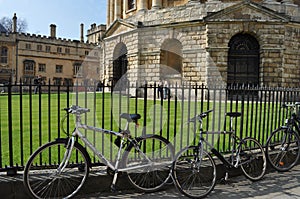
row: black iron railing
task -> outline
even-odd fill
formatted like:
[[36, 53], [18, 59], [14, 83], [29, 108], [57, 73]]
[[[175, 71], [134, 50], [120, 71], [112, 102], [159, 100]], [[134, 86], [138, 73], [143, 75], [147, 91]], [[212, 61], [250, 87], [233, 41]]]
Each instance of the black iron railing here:
[[[153, 133], [162, 135], [174, 144], [176, 151], [194, 142], [198, 139], [194, 131], [197, 126], [187, 122], [189, 118], [209, 109], [214, 109], [205, 122], [205, 128], [212, 133], [205, 138], [217, 146], [220, 151], [227, 151], [230, 144], [227, 137], [217, 133], [227, 127], [224, 116], [226, 112], [239, 111], [243, 116], [235, 121], [235, 129], [240, 137], [253, 136], [264, 145], [271, 131], [284, 123], [285, 115], [284, 110], [279, 107], [284, 103], [299, 101], [300, 89], [296, 88], [272, 88], [250, 87], [233, 87], [229, 88], [215, 87], [209, 87], [202, 85], [170, 85], [161, 88], [157, 83], [134, 86], [129, 84], [118, 89], [102, 84], [83, 85], [77, 86], [42, 85], [38, 93], [34, 94], [34, 85], [21, 85], [16, 84], [0, 85], [0, 171], [22, 170], [30, 154], [41, 145], [56, 138], [65, 136], [60, 130], [60, 119], [63, 113], [62, 108], [75, 104], [90, 108], [91, 112], [85, 116], [84, 120], [88, 124], [114, 130], [122, 127], [122, 121], [119, 120], [118, 115], [123, 112], [131, 112], [140, 113], [142, 117], [140, 128], [134, 128], [133, 133], [137, 135], [144, 133]], [[113, 138], [91, 132], [86, 132], [87, 136], [107, 157], [114, 158], [114, 149]], [[72, 129], [73, 121], [70, 117], [66, 129]], [[97, 163], [98, 159], [91, 154], [93, 163]]]

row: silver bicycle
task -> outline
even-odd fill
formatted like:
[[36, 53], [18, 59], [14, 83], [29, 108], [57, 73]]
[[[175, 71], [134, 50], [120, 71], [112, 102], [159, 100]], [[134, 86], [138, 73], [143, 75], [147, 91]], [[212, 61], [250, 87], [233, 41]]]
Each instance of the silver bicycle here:
[[[175, 184], [181, 193], [191, 198], [204, 198], [213, 190], [216, 184], [217, 176], [217, 167], [215, 161], [216, 157], [222, 162], [225, 168], [225, 175], [224, 180], [226, 181], [228, 177], [228, 171], [231, 169], [240, 167], [246, 177], [253, 181], [260, 180], [264, 175], [266, 171], [266, 158], [263, 147], [261, 145], [256, 139], [250, 137], [240, 138], [236, 135], [236, 132], [233, 128], [233, 119], [241, 116], [241, 113], [235, 112], [226, 113], [226, 117], [230, 117], [230, 130], [221, 132], [229, 135], [232, 142], [230, 156], [226, 157], [216, 148], [205, 139], [205, 136], [208, 132], [203, 131], [203, 120], [213, 110], [209, 110], [200, 114], [189, 120], [189, 122], [193, 122], [195, 124], [198, 120], [199, 126], [199, 131], [200, 139], [195, 145], [184, 148], [177, 154], [173, 166], [173, 177]], [[207, 147], [210, 151], [206, 150]]]
[[[30, 157], [24, 169], [24, 184], [29, 194], [35, 198], [71, 198], [80, 190], [87, 178], [92, 164], [90, 156], [84, 146], [88, 148], [100, 159], [103, 164], [107, 166], [107, 171], [113, 174], [113, 180], [111, 186], [113, 192], [116, 188], [118, 173], [123, 172], [127, 173], [129, 181], [137, 188], [146, 192], [158, 190], [168, 181], [171, 175], [171, 168], [174, 155], [174, 149], [172, 144], [167, 140], [161, 136], [150, 134], [143, 135], [139, 137], [133, 137], [129, 129], [129, 123], [137, 123], [141, 116], [138, 114], [132, 114], [124, 113], [119, 116], [127, 121], [124, 129], [119, 132], [108, 130], [87, 125], [82, 123], [81, 116], [91, 110], [77, 106], [73, 106], [69, 108], [65, 108], [66, 114], [61, 123], [62, 130], [67, 134], [66, 138], [59, 138], [54, 141], [45, 144], [38, 148]], [[115, 141], [119, 148], [114, 162], [110, 162], [88, 139], [82, 131], [87, 130], [112, 135], [118, 137]], [[63, 123], [69, 114], [74, 114], [76, 118], [75, 130], [70, 134], [64, 130]], [[81, 140], [83, 144], [78, 141]]]

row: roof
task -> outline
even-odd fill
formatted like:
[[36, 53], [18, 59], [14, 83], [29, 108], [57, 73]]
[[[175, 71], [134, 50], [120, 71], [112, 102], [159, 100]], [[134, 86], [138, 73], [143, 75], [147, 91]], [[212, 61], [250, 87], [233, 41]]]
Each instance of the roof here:
[[8, 32], [1, 23], [0, 26], [0, 33], [3, 32], [7, 33]]

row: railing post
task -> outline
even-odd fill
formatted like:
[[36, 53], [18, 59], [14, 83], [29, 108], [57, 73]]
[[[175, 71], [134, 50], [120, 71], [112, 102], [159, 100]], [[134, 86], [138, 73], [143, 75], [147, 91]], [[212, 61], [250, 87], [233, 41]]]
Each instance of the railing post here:
[[7, 171], [7, 175], [9, 176], [14, 175], [17, 173], [17, 169], [15, 167], [14, 169], [13, 156], [13, 140], [12, 121], [12, 89], [11, 80], [8, 85], [8, 125], [9, 141], [8, 139], [9, 145], [9, 167]]

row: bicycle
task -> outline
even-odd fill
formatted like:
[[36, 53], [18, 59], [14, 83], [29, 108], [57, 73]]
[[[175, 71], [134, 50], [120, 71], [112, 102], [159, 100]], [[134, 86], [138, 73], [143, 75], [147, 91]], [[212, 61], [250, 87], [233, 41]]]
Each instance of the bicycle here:
[[[24, 169], [24, 184], [29, 194], [35, 198], [71, 198], [80, 190], [87, 178], [92, 165], [90, 156], [84, 146], [77, 141], [81, 140], [86, 147], [90, 148], [95, 155], [107, 166], [107, 172], [113, 174], [113, 178], [110, 190], [115, 191], [118, 174], [126, 172], [129, 180], [135, 188], [148, 192], [160, 189], [169, 179], [171, 175], [170, 171], [174, 156], [174, 149], [170, 142], [164, 138], [158, 135], [147, 134], [139, 137], [133, 137], [129, 129], [129, 123], [135, 123], [137, 126], [138, 120], [142, 117], [138, 114], [134, 114], [122, 113], [119, 117], [126, 120], [126, 125], [124, 129], [119, 132], [114, 131], [87, 125], [82, 123], [81, 116], [91, 110], [77, 106], [72, 106], [69, 108], [65, 108], [66, 113], [61, 122], [61, 129], [67, 134], [66, 138], [58, 138], [54, 141], [44, 144], [31, 155]], [[111, 162], [99, 151], [95, 147], [80, 130], [88, 130], [116, 136], [115, 144], [119, 147], [116, 157], [115, 163]], [[65, 131], [63, 124], [69, 114], [74, 114], [76, 119], [75, 128], [71, 134]]]
[[[217, 178], [217, 172], [215, 160], [215, 156], [222, 162], [226, 169], [224, 181], [228, 180], [228, 169], [241, 167], [244, 174], [247, 178], [253, 181], [260, 180], [264, 175], [266, 171], [266, 158], [263, 147], [261, 145], [256, 139], [248, 137], [243, 139], [236, 136], [233, 127], [233, 119], [241, 116], [241, 113], [235, 112], [226, 113], [226, 116], [230, 117], [230, 130], [222, 132], [225, 134], [229, 134], [232, 141], [232, 146], [231, 153], [227, 160], [216, 148], [206, 140], [204, 136], [207, 132], [204, 132], [202, 124], [204, 118], [214, 110], [209, 110], [202, 113], [189, 120], [189, 122], [193, 122], [195, 126], [197, 120], [199, 123], [199, 132], [200, 138], [197, 145], [185, 147], [176, 155], [172, 169], [172, 174], [175, 184], [181, 193], [191, 198], [203, 198], [209, 194], [215, 187]], [[210, 152], [206, 151], [204, 144], [210, 148]], [[226, 124], [226, 119], [224, 123]]]
[[284, 126], [280, 126], [280, 127], [273, 131], [267, 140], [266, 145], [266, 153], [267, 159], [273, 168], [281, 172], [287, 171], [294, 167], [299, 160], [300, 156], [300, 139], [299, 135], [300, 131], [299, 127], [300, 121], [297, 115], [296, 110], [300, 103], [299, 101], [294, 104], [283, 104], [282, 107], [287, 109], [287, 116], [290, 112], [290, 117], [287, 118]]

